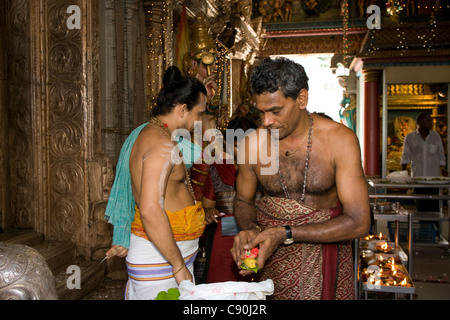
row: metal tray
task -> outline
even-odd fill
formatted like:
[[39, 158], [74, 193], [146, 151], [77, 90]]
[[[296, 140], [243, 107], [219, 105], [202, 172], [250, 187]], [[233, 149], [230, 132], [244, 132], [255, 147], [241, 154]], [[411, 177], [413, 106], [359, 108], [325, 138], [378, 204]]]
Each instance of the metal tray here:
[[[403, 251], [399, 248], [392, 247], [394, 248], [394, 253], [389, 254], [387, 253], [376, 253], [375, 251], [375, 256], [377, 259], [381, 256], [385, 261], [390, 258], [394, 258], [398, 261], [402, 268], [402, 270], [406, 275], [412, 286], [411, 287], [399, 286], [378, 285], [372, 284], [368, 284], [364, 283], [362, 279], [362, 275], [361, 258], [359, 258], [358, 263], [358, 280], [361, 282], [362, 286], [361, 286], [364, 291], [378, 292], [395, 293], [415, 294], [415, 287], [414, 283], [411, 278], [404, 263], [405, 255]], [[363, 240], [360, 242], [385, 242], [378, 240]], [[392, 246], [395, 245], [391, 242], [387, 243]]]

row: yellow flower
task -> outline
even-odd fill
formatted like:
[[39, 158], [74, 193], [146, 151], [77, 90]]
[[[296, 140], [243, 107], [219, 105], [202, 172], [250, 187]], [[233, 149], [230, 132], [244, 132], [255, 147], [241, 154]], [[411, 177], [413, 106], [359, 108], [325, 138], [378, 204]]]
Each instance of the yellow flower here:
[[257, 266], [257, 260], [254, 258], [245, 258], [243, 261], [246, 266], [250, 269], [256, 268]]

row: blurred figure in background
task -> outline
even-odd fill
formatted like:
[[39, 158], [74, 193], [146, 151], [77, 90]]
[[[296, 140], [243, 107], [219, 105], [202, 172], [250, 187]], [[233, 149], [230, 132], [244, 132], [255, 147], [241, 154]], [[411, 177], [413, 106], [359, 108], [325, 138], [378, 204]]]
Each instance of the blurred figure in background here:
[[[230, 281], [250, 281], [256, 278], [254, 275], [244, 277], [240, 275], [230, 251], [233, 245], [234, 237], [238, 231], [237, 225], [233, 213], [233, 205], [235, 194], [235, 184], [238, 166], [236, 162], [237, 154], [237, 148], [240, 142], [236, 137], [233, 142], [228, 140], [227, 143], [234, 143], [234, 151], [234, 163], [230, 164], [225, 161], [221, 164], [215, 163], [210, 166], [209, 175], [205, 183], [202, 202], [205, 209], [205, 220], [208, 225], [205, 234], [211, 233], [206, 240], [207, 244], [207, 283]], [[238, 117], [230, 121], [228, 126], [228, 130], [236, 130], [241, 129], [245, 132], [248, 130], [257, 128], [256, 124], [250, 119], [243, 117]]]
[[[442, 141], [440, 136], [436, 131], [432, 130], [433, 121], [429, 113], [421, 113], [416, 120], [418, 129], [410, 133], [405, 137], [402, 156], [400, 163], [402, 167], [402, 170], [406, 170], [409, 163], [411, 163], [411, 177], [434, 177], [448, 174], [445, 168], [446, 162]], [[439, 201], [421, 200], [416, 200], [417, 211], [439, 211]], [[415, 194], [438, 194], [439, 190], [432, 188], [415, 188]]]

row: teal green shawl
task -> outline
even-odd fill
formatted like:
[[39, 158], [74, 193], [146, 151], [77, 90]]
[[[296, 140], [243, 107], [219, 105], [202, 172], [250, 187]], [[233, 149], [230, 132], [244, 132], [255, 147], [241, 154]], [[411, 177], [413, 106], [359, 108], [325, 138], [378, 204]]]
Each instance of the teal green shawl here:
[[[130, 242], [131, 226], [134, 216], [136, 202], [133, 196], [131, 184], [131, 178], [129, 164], [130, 154], [136, 140], [140, 133], [148, 124], [147, 122], [134, 130], [128, 137], [124, 143], [121, 150], [116, 169], [116, 174], [107, 205], [105, 213], [105, 219], [114, 226], [112, 245], [119, 245], [128, 249]], [[190, 142], [189, 140], [180, 138], [177, 142], [180, 149], [188, 170], [196, 160], [200, 159], [201, 155], [201, 147]]]

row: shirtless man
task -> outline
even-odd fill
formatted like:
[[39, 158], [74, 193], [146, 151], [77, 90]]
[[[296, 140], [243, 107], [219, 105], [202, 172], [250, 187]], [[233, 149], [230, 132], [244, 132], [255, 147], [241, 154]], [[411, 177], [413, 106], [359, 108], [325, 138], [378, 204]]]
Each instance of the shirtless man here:
[[[179, 128], [193, 132], [195, 121], [200, 121], [206, 107], [206, 90], [202, 83], [193, 78], [181, 76], [181, 72], [173, 66], [165, 72], [164, 86], [159, 94], [157, 104], [148, 125], [144, 125], [133, 142], [129, 160], [129, 167], [132, 193], [136, 207], [130, 218], [128, 213], [123, 221], [132, 218], [129, 251], [123, 243], [116, 243], [108, 252], [113, 255], [114, 250], [118, 248], [116, 255], [126, 256], [127, 268], [129, 279], [126, 297], [130, 299], [154, 299], [159, 292], [175, 287], [183, 281], [193, 279], [193, 263], [198, 247], [198, 238], [202, 235], [204, 228], [204, 212], [200, 202], [196, 204], [186, 165], [179, 162], [179, 149], [170, 134]], [[121, 227], [115, 224], [115, 231]]]
[[[252, 90], [255, 96], [256, 107], [260, 110], [264, 125], [255, 132], [257, 139], [246, 137], [246, 150], [240, 150], [240, 164], [234, 208], [236, 218], [242, 231], [236, 236], [232, 254], [239, 267], [245, 250], [259, 246], [258, 264], [261, 271], [261, 280], [268, 278], [274, 279], [275, 288], [274, 299], [342, 299], [354, 297], [352, 256], [350, 240], [367, 235], [370, 225], [369, 197], [365, 178], [361, 165], [360, 151], [357, 138], [351, 130], [340, 124], [319, 116], [310, 114], [306, 109], [308, 102], [308, 79], [302, 66], [284, 58], [278, 58], [274, 60], [267, 58], [253, 72], [251, 78]], [[273, 175], [263, 175], [260, 170], [265, 167], [258, 160], [256, 164], [250, 164], [249, 155], [258, 153], [264, 143], [271, 152], [279, 153], [279, 172]], [[258, 183], [262, 186], [265, 195], [255, 208], [254, 198]], [[278, 128], [279, 143], [273, 143], [260, 132], [265, 129], [275, 135]], [[328, 267], [336, 263], [336, 255], [340, 264], [338, 270]], [[343, 284], [335, 285], [336, 279], [345, 280]], [[241, 274], [245, 275], [254, 271], [241, 270]], [[351, 287], [339, 289], [339, 285]]]

